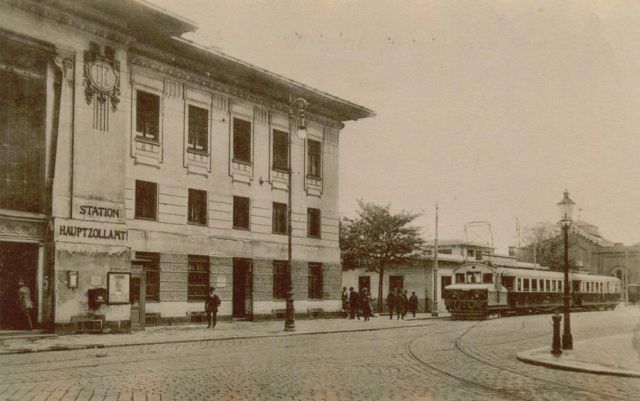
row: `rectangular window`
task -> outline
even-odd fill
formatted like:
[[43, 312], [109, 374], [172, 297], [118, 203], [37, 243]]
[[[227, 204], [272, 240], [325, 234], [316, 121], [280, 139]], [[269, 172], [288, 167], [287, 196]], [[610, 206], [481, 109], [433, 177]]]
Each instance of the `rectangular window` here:
[[250, 227], [250, 199], [246, 197], [234, 196], [233, 199], [233, 229], [244, 229], [248, 230]]
[[157, 220], [157, 183], [136, 180], [135, 195], [135, 218], [140, 219], [146, 219]]
[[209, 258], [205, 256], [188, 255], [188, 276], [187, 299], [190, 301], [194, 301], [205, 300], [208, 294], [209, 282]]
[[464, 273], [456, 273], [455, 278], [457, 284], [460, 284], [465, 283], [465, 277]]
[[245, 163], [251, 163], [251, 122], [233, 117], [233, 160]]
[[188, 110], [188, 149], [205, 153], [208, 151], [208, 110], [191, 105], [189, 105]]
[[273, 202], [272, 227], [273, 233], [278, 234], [287, 234], [287, 205], [285, 204]]
[[491, 284], [493, 281], [493, 274], [491, 273], [483, 273], [482, 278], [483, 285], [484, 284]]
[[159, 137], [159, 131], [160, 101], [159, 96], [146, 92], [138, 90], [136, 98], [136, 129], [138, 136], [158, 143]]
[[555, 280], [551, 280], [552, 287], [550, 288], [552, 288], [552, 292], [556, 292], [557, 290], [557, 281]]
[[531, 291], [533, 292], [537, 292], [538, 290], [538, 280], [536, 279], [532, 279], [531, 282]]
[[548, 280], [547, 278], [545, 287], [547, 292], [553, 291], [551, 289], [551, 280]]
[[530, 280], [528, 278], [524, 278], [523, 281], [523, 290], [524, 292], [528, 292], [530, 288], [529, 284]]
[[452, 254], [452, 249], [443, 249], [439, 248], [438, 250], [438, 254]]
[[320, 179], [321, 177], [321, 143], [318, 141], [308, 139], [307, 143], [308, 169], [308, 176], [313, 178]]
[[288, 261], [273, 261], [273, 299], [285, 299], [287, 296], [287, 292], [289, 288], [290, 282], [290, 277], [288, 269]]
[[7, 43], [2, 43], [2, 60], [8, 63], [16, 62], [20, 65], [3, 65], [0, 71], [0, 208], [21, 211], [41, 213], [43, 209], [45, 152], [45, 122], [47, 94], [42, 63], [25, 51], [15, 50], [15, 53], [7, 49]]
[[522, 290], [522, 279], [520, 278], [516, 278], [516, 290], [517, 292], [521, 292]]
[[188, 189], [188, 222], [196, 224], [205, 225], [207, 224], [207, 192], [202, 190]]
[[321, 232], [320, 230], [321, 226], [321, 218], [320, 209], [308, 208], [307, 211], [307, 237], [320, 238]]
[[136, 263], [142, 264], [146, 280], [146, 301], [157, 302], [159, 301], [159, 294], [160, 282], [159, 278], [160, 274], [160, 263], [159, 265], [160, 256], [158, 253], [144, 252], [135, 252]]
[[289, 167], [289, 142], [289, 134], [286, 132], [274, 129], [273, 132], [273, 169], [281, 171], [288, 171]]
[[309, 285], [308, 290], [308, 297], [311, 299], [323, 299], [323, 286], [322, 265], [319, 263], [308, 263], [308, 281]]
[[558, 291], [559, 292], [563, 292], [563, 281], [559, 280], [557, 281]]

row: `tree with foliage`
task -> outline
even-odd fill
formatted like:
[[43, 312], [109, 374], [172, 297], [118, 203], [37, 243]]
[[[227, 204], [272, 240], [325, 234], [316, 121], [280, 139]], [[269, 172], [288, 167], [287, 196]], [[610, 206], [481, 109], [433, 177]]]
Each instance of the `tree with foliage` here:
[[378, 311], [382, 313], [383, 303], [383, 279], [385, 270], [389, 267], [413, 263], [420, 253], [424, 242], [420, 234], [420, 229], [409, 224], [420, 215], [403, 211], [397, 214], [391, 214], [390, 205], [382, 206], [358, 200], [359, 208], [356, 219], [344, 218], [340, 223], [339, 237], [343, 270], [364, 267], [369, 271], [379, 272], [378, 299]]
[[[525, 230], [527, 233], [523, 239], [525, 244], [525, 248], [532, 256], [538, 264], [549, 267], [553, 271], [564, 271], [564, 245], [561, 228], [558, 225], [550, 223], [539, 223], [534, 226]], [[576, 270], [577, 268], [575, 261], [569, 258], [569, 270]], [[569, 235], [569, 246], [571, 246], [571, 235]]]

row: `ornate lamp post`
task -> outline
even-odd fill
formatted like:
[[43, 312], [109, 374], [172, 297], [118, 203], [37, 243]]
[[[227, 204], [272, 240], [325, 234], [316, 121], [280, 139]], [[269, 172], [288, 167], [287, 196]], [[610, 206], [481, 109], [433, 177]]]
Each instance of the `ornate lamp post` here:
[[564, 248], [564, 289], [563, 293], [564, 313], [564, 328], [562, 336], [562, 348], [565, 350], [571, 350], [573, 345], [570, 323], [570, 289], [569, 274], [568, 251], [568, 231], [572, 222], [572, 214], [575, 203], [569, 198], [569, 194], [567, 190], [565, 190], [563, 199], [558, 204], [561, 213], [560, 222], [563, 234]]
[[289, 106], [289, 123], [290, 127], [288, 141], [288, 189], [287, 222], [288, 248], [288, 256], [287, 273], [288, 281], [287, 285], [285, 317], [285, 322], [284, 331], [295, 331], [295, 312], [293, 296], [292, 275], [292, 196], [293, 189], [292, 180], [292, 142], [291, 121], [296, 116], [298, 121], [296, 133], [298, 138], [304, 140], [307, 136], [305, 113], [305, 109], [310, 104], [303, 98], [294, 98], [290, 95]]

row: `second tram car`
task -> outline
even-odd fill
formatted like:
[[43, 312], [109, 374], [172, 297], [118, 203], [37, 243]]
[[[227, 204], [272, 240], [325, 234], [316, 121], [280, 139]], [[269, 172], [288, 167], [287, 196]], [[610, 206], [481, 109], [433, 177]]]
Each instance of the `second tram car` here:
[[[480, 262], [461, 265], [455, 269], [453, 283], [442, 290], [445, 304], [453, 319], [483, 319], [492, 315], [521, 314], [550, 312], [563, 305], [564, 276], [562, 272], [491, 266]], [[576, 273], [569, 273], [571, 309], [586, 310], [613, 309], [621, 300], [621, 282], [617, 277]]]

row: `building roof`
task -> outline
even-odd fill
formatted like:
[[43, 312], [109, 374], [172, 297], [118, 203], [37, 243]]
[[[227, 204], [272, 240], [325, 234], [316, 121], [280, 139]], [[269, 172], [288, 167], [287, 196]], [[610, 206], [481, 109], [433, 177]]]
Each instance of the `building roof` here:
[[[458, 246], [475, 247], [491, 249], [493, 247], [489, 244], [479, 242], [463, 240], [459, 239], [446, 239], [440, 240], [439, 238], [438, 242], [438, 246]], [[433, 239], [426, 241], [425, 247], [430, 248], [434, 248]]]
[[281, 104], [288, 104], [291, 97], [295, 98], [302, 97], [310, 103], [306, 110], [311, 115], [315, 114], [341, 122], [376, 116], [375, 112], [369, 109], [233, 57], [219, 50], [210, 48], [182, 38], [183, 34], [196, 31], [198, 27], [193, 21], [172, 13], [145, 0], [45, 0], [46, 3], [60, 9], [71, 12], [84, 18], [110, 27], [133, 38], [130, 49], [155, 58], [172, 65], [193, 71], [209, 79], [217, 81], [229, 86], [241, 88], [248, 92]]

